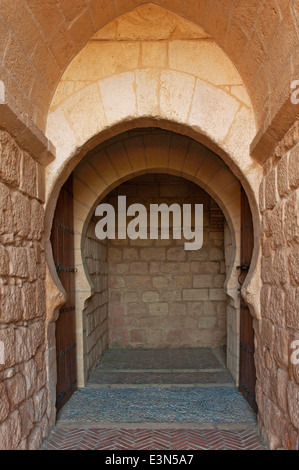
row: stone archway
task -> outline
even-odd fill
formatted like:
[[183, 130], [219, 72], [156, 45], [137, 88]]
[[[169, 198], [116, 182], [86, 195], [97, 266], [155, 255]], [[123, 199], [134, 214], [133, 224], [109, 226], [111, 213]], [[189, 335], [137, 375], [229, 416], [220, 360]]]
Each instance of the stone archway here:
[[[96, 40], [88, 44], [66, 71], [53, 99], [47, 127], [47, 136], [56, 145], [56, 159], [47, 167], [46, 210], [45, 232], [49, 285], [53, 286], [55, 294], [48, 289], [48, 316], [49, 326], [55, 319], [55, 312], [63, 300], [63, 289], [58, 280], [54, 269], [49, 238], [55, 205], [61, 186], [85, 155], [109, 139], [132, 129], [153, 127], [176, 132], [178, 140], [189, 137], [195, 141], [194, 145], [203, 146], [208, 149], [210, 157], [205, 163], [194, 156], [187, 159], [184, 169], [172, 156], [166, 164], [165, 156], [160, 158], [160, 142], [155, 142], [155, 151], [159, 157], [145, 157], [142, 164], [137, 157], [130, 163], [121, 151], [114, 153], [119, 162], [112, 165], [108, 157], [102, 157], [97, 190], [103, 194], [122, 181], [144, 171], [166, 171], [200, 183], [219, 203], [227, 218], [233, 239], [235, 258], [230, 267], [230, 276], [227, 283], [227, 292], [234, 303], [236, 299], [236, 285], [233, 280], [237, 257], [238, 216], [234, 213], [232, 191], [235, 181], [243, 186], [247, 193], [254, 218], [255, 244], [252, 267], [243, 289], [255, 317], [259, 318], [259, 298], [255, 290], [255, 284], [259, 282], [260, 233], [258, 203], [258, 190], [262, 175], [261, 166], [250, 157], [250, 145], [256, 132], [254, 113], [243, 82], [233, 65], [221, 50], [212, 40], [198, 40], [164, 44], [166, 59], [162, 64], [154, 58], [159, 56], [140, 43], [130, 49], [124, 43], [122, 50], [124, 58], [119, 57], [111, 62], [111, 54], [103, 54], [103, 43]], [[83, 204], [76, 202], [81, 221], [87, 219], [87, 213], [95, 202], [95, 192], [81, 183], [82, 190], [86, 198]], [[90, 284], [85, 276], [81, 280], [81, 292], [78, 296], [79, 311], [90, 294]], [[217, 154], [229, 170], [228, 183], [220, 196], [219, 188], [226, 171], [219, 165]], [[194, 55], [202, 57], [198, 67], [191, 67]], [[83, 265], [80, 253], [80, 240], [77, 240], [78, 266]], [[83, 361], [81, 357], [81, 384], [86, 380]], [[197, 174], [201, 163], [205, 169], [205, 178]], [[80, 73], [89, 73], [89, 80], [80, 80]], [[49, 351], [55, 346], [52, 335], [49, 339]], [[123, 90], [122, 98], [115, 101], [119, 89]], [[75, 88], [66, 86], [68, 79], [76, 84]], [[185, 161], [186, 153], [182, 150], [181, 159]], [[81, 184], [77, 179], [75, 187]], [[55, 369], [52, 378], [55, 383]], [[186, 52], [190, 60], [186, 62]], [[120, 44], [115, 44], [116, 51]]]
[[[197, 184], [213, 197], [225, 214], [230, 234], [232, 252], [225, 284], [225, 289], [235, 315], [231, 312], [229, 339], [229, 366], [234, 378], [238, 381], [238, 351], [236, 347], [238, 343], [237, 333], [238, 329], [238, 273], [236, 268], [240, 263], [240, 185], [238, 181], [231, 173], [221, 159], [203, 146], [183, 136], [160, 130], [153, 131], [144, 129], [144, 134], [139, 130], [136, 136], [127, 133], [109, 142], [102, 149], [87, 156], [76, 169], [74, 175], [74, 224], [76, 241], [75, 262], [79, 272], [77, 276], [76, 296], [77, 302], [79, 329], [84, 330], [82, 313], [84, 309], [85, 301], [92, 295], [93, 289], [84, 261], [82, 251], [82, 245], [89, 221], [99, 200], [122, 182], [126, 181], [136, 176], [148, 173], [164, 173], [180, 176]], [[83, 354], [78, 365], [80, 376], [79, 384], [85, 385], [88, 372], [85, 361], [87, 357]], [[84, 351], [84, 337], [79, 334], [78, 341], [82, 346], [79, 350]], [[116, 169], [121, 166], [125, 173], [119, 178]]]

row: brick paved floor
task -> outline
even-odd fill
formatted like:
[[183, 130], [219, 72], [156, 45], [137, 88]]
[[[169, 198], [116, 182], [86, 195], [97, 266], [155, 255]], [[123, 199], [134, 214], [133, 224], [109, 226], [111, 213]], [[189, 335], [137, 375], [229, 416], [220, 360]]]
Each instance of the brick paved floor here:
[[256, 429], [256, 416], [243, 397], [239, 394], [225, 365], [225, 359], [221, 350], [185, 348], [185, 349], [151, 350], [110, 350], [106, 353], [98, 366], [91, 374], [86, 388], [78, 390], [58, 414], [56, 427], [41, 448], [46, 450], [87, 449], [108, 450], [150, 450], [251, 449], [267, 449]]

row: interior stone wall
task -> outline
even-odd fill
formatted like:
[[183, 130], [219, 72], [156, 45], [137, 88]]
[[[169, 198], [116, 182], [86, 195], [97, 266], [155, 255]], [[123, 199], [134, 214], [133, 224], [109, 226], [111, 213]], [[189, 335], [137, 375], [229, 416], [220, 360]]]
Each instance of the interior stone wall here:
[[260, 209], [263, 222], [262, 247], [262, 284], [260, 294], [262, 319], [256, 326], [256, 350], [255, 359], [257, 370], [257, 399], [259, 410], [259, 421], [263, 432], [269, 441], [271, 448], [283, 447], [287, 449], [297, 449], [299, 436], [299, 364], [295, 364], [296, 355], [292, 345], [293, 341], [299, 340], [299, 278], [298, 273], [299, 257], [299, 127], [298, 121], [277, 148], [272, 157], [266, 164], [264, 170], [264, 179], [260, 189]]
[[43, 196], [43, 168], [26, 152], [21, 149], [9, 134], [1, 130], [0, 135], [0, 344], [1, 348], [0, 375], [0, 450], [23, 449], [37, 449], [48, 432], [48, 383], [45, 352], [46, 347], [45, 330], [46, 307], [45, 302], [45, 260], [43, 244], [44, 221]]
[[115, 189], [105, 200], [116, 208], [118, 195], [127, 196], [127, 206], [136, 203], [143, 204], [149, 212], [151, 204], [165, 203], [169, 206], [174, 203], [183, 204], [203, 204], [204, 214], [204, 246], [198, 251], [185, 251], [184, 246], [185, 239], [151, 240], [149, 236], [147, 240], [132, 240], [127, 237], [125, 240], [109, 240], [108, 247], [109, 301], [109, 334], [111, 347], [154, 348], [189, 346], [205, 346], [216, 347], [226, 345], [226, 319], [227, 297], [224, 291], [226, 272], [224, 254], [224, 217], [219, 208], [209, 195], [192, 183], [180, 178], [160, 174], [152, 175], [148, 174], [131, 180]]

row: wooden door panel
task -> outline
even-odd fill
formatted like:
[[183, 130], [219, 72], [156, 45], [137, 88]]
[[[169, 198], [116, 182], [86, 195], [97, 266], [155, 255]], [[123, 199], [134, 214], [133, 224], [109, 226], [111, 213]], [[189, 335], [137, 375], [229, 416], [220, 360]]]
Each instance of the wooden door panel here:
[[76, 389], [76, 349], [75, 322], [74, 261], [74, 247], [73, 214], [72, 177], [71, 176], [62, 188], [57, 202], [57, 206], [55, 211], [51, 237], [54, 261], [56, 266], [57, 273], [67, 294], [67, 302], [60, 310], [56, 325], [56, 345], [57, 367], [57, 379], [56, 402], [57, 411], [64, 405]]
[[[245, 301], [241, 295], [240, 324], [240, 366], [239, 389], [256, 413], [257, 407], [255, 398], [256, 372], [254, 360], [254, 339], [253, 318]], [[244, 282], [250, 266], [253, 251], [254, 237], [252, 216], [249, 203], [245, 192], [242, 187], [241, 196], [241, 264], [240, 283]]]

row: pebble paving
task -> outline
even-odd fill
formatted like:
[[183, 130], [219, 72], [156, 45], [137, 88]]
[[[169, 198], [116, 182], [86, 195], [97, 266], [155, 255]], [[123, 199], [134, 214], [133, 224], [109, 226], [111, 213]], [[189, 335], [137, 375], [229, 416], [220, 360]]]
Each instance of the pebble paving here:
[[91, 374], [86, 388], [78, 390], [63, 408], [58, 418], [58, 422], [77, 422], [162, 423], [181, 423], [255, 423], [256, 416], [248, 404], [238, 392], [227, 369], [225, 369], [221, 356], [211, 349], [205, 348], [199, 349], [188, 348], [184, 349], [148, 350], [110, 350], [106, 353], [98, 366]]
[[256, 415], [243, 397], [238, 393], [231, 376], [225, 366], [225, 356], [223, 351], [206, 348], [184, 348], [180, 349], [152, 350], [107, 350], [100, 363], [91, 373], [86, 388], [77, 390], [58, 414], [56, 426], [41, 448], [50, 450], [67, 449], [113, 449], [117, 450], [134, 449], [236, 449], [257, 449], [262, 450], [267, 448], [256, 430]]

